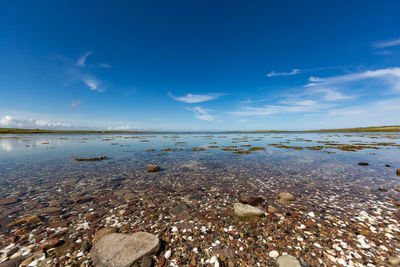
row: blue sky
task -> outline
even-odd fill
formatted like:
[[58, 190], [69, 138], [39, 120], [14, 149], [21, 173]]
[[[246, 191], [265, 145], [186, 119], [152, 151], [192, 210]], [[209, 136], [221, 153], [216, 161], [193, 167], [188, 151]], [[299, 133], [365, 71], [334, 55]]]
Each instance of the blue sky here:
[[0, 6], [0, 127], [72, 129], [206, 130], [247, 130], [278, 129], [291, 130], [400, 124], [400, 1], [351, 1], [1, 1]]

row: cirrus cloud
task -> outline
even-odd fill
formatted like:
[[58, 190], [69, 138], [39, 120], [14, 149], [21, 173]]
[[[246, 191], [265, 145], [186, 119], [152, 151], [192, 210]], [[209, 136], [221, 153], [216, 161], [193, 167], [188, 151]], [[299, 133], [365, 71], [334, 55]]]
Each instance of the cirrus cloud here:
[[188, 93], [187, 95], [179, 97], [177, 97], [169, 93], [170, 96], [177, 101], [191, 104], [194, 103], [199, 103], [214, 100], [223, 95], [221, 94], [214, 93], [212, 94], [194, 94]]

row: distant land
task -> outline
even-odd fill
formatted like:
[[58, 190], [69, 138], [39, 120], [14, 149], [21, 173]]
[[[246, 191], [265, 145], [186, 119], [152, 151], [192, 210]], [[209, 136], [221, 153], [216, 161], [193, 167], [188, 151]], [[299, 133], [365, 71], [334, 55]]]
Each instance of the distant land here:
[[[143, 134], [156, 133], [190, 133], [190, 131], [184, 132], [186, 131], [126, 131], [104, 130], [55, 130], [33, 129], [6, 128], [0, 128], [0, 134], [106, 134], [121, 133], [119, 134], [128, 133], [139, 133]], [[400, 132], [400, 125], [396, 126], [380, 126], [366, 127], [350, 128], [328, 129], [311, 130], [295, 131], [273, 130], [242, 131], [192, 131], [195, 133], [209, 132], [216, 133], [293, 133], [334, 132]]]

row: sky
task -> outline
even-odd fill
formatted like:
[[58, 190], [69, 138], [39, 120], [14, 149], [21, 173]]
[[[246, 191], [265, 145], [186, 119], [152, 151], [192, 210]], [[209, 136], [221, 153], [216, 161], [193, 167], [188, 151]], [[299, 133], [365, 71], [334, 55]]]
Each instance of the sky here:
[[287, 130], [323, 129], [383, 125], [400, 125], [400, 1], [394, 1], [226, 1], [151, 1], [40, 1], [15, 1], [0, 1], [0, 127], [55, 129], [154, 130], [183, 131], [264, 130], [274, 129]]

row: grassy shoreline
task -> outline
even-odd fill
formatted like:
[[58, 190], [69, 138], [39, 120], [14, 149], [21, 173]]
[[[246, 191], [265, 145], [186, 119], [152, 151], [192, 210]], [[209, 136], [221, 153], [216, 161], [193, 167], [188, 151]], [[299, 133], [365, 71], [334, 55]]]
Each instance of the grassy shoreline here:
[[[4, 128], [0, 128], [0, 134], [122, 134], [133, 133], [144, 134], [167, 133], [192, 133], [190, 132], [185, 132], [177, 131], [179, 132], [169, 131], [121, 131], [99, 130], [54, 130], [32, 129], [5, 128]], [[255, 133], [313, 133], [346, 132], [400, 132], [400, 126], [376, 126], [374, 127], [365, 127], [351, 128], [329, 129], [310, 130], [296, 131], [272, 130], [243, 131], [194, 131], [193, 133]]]

